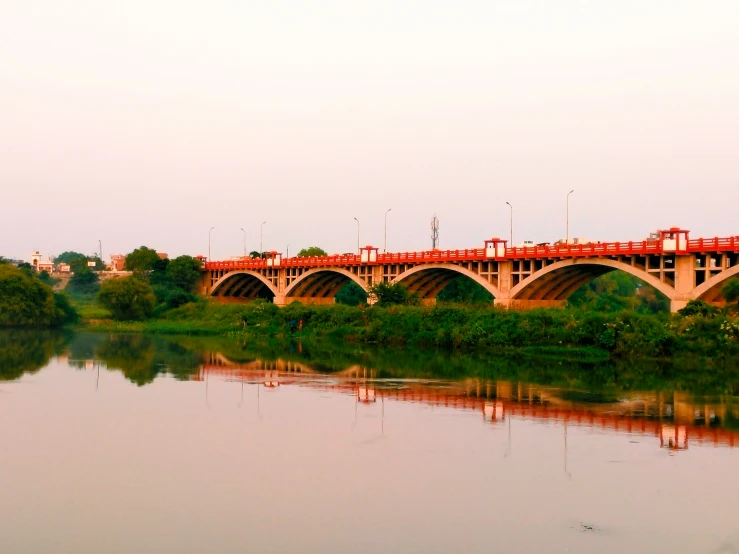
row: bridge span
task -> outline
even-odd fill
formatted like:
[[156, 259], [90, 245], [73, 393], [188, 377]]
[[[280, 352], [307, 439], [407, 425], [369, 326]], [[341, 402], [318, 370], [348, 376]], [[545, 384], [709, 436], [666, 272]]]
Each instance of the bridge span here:
[[652, 286], [669, 299], [673, 313], [692, 300], [700, 299], [713, 304], [722, 304], [721, 289], [726, 280], [739, 274], [739, 236], [725, 238], [691, 239], [687, 230], [672, 228], [659, 232], [657, 239], [636, 242], [628, 242], [546, 245], [527, 247], [509, 247], [506, 240], [495, 238], [485, 241], [482, 248], [399, 253], [381, 253], [372, 246], [363, 247], [357, 255], [343, 255], [286, 258], [276, 251], [265, 258], [243, 258], [227, 261], [206, 261], [203, 268], [202, 293], [225, 302], [246, 302], [258, 298], [268, 299], [281, 306], [296, 301], [311, 304], [334, 304], [336, 293], [350, 280], [365, 290], [377, 283], [402, 283], [428, 304], [459, 274], [470, 278], [490, 293], [497, 305], [520, 309], [563, 305], [573, 292], [591, 280], [612, 271], [621, 270]]

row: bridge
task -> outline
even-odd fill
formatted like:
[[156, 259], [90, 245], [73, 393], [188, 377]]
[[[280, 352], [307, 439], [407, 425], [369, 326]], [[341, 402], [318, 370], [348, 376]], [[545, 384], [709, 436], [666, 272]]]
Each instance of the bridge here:
[[634, 242], [541, 245], [526, 247], [510, 247], [506, 240], [495, 238], [485, 240], [482, 248], [398, 253], [381, 253], [371, 245], [361, 248], [359, 254], [286, 258], [276, 251], [263, 258], [243, 258], [227, 261], [206, 261], [203, 267], [202, 293], [223, 302], [247, 302], [256, 298], [268, 299], [281, 306], [296, 301], [309, 304], [334, 304], [336, 294], [347, 282], [354, 282], [364, 290], [377, 283], [403, 283], [425, 303], [433, 303], [439, 293], [455, 278], [462, 275], [477, 283], [492, 295], [496, 305], [518, 309], [561, 306], [573, 292], [591, 280], [612, 271], [623, 271], [650, 285], [669, 299], [673, 312], [698, 299], [717, 305], [723, 304], [721, 290], [726, 280], [739, 274], [739, 236], [725, 238], [691, 239], [687, 230], [672, 228], [658, 232], [654, 239]]

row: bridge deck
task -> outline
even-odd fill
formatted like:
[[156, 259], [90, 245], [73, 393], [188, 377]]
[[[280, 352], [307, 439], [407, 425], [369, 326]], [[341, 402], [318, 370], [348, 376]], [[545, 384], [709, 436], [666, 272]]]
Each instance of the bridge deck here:
[[[279, 263], [279, 267], [315, 267], [433, 262], [438, 263], [468, 261], [536, 259], [557, 259], [611, 256], [639, 256], [672, 253], [664, 250], [662, 242], [649, 240], [633, 242], [593, 243], [578, 245], [568, 244], [527, 247], [506, 247], [504, 256], [496, 257], [489, 256], [484, 248], [395, 253], [377, 253], [376, 260], [368, 261], [359, 255], [333, 255], [327, 256], [282, 258]], [[675, 252], [679, 254], [734, 252], [739, 251], [739, 235], [730, 238], [694, 239], [687, 241], [686, 249]], [[240, 260], [222, 261], [209, 261], [205, 263], [204, 270], [233, 269], [260, 269], [272, 266], [269, 259], [254, 258], [245, 258]]]

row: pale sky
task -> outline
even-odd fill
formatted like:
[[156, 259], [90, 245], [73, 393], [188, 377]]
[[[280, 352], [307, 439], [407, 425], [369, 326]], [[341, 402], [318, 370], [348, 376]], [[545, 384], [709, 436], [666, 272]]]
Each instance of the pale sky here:
[[570, 188], [570, 234], [602, 241], [640, 239], [659, 227], [682, 226], [698, 237], [739, 235], [739, 2], [660, 0], [466, 0], [284, 1], [0, 0], [0, 255], [28, 259], [33, 248], [52, 255], [70, 249], [92, 254], [101, 240], [105, 259], [144, 244], [171, 255], [208, 253], [208, 230], [212, 225], [212, 258], [241, 255], [245, 228], [247, 251], [258, 249], [260, 224], [264, 220], [263, 249], [295, 252], [314, 243], [334, 254], [356, 250], [358, 217], [362, 243], [383, 247], [383, 218], [388, 207], [388, 251], [424, 250], [430, 248], [430, 218], [438, 214], [442, 248], [481, 247], [485, 238], [509, 235], [509, 200], [514, 206], [514, 240], [554, 241], [565, 235], [565, 197]]

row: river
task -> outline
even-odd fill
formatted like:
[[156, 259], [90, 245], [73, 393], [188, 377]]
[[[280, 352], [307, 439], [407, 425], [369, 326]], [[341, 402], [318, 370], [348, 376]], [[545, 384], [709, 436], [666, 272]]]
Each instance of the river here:
[[541, 359], [378, 350], [367, 347], [299, 343], [246, 344], [235, 339], [159, 338], [137, 335], [2, 332], [0, 344], [0, 552], [10, 553], [492, 553], [739, 552], [739, 374], [733, 369], [699, 366], [616, 365], [546, 357]]

